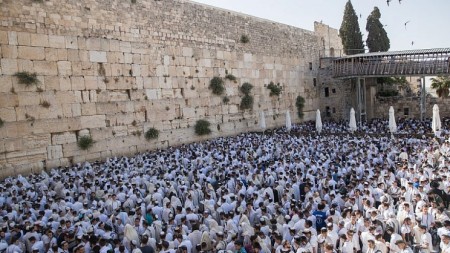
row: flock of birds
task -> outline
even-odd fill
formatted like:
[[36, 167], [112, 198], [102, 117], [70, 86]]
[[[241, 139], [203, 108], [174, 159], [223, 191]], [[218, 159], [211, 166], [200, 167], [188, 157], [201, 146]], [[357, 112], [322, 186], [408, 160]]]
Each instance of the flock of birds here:
[[[407, 30], [407, 24], [410, 23], [410, 20], [409, 20], [404, 23], [405, 30]], [[391, 5], [390, 4], [390, 2], [394, 1], [392, 0], [386, 0], [387, 6]], [[402, 2], [402, 0], [398, 0], [399, 4], [403, 3]], [[412, 41], [411, 43], [412, 47], [414, 45], [414, 41]], [[359, 18], [362, 18], [362, 14], [358, 15], [361, 17]], [[388, 25], [383, 25], [386, 26]]]

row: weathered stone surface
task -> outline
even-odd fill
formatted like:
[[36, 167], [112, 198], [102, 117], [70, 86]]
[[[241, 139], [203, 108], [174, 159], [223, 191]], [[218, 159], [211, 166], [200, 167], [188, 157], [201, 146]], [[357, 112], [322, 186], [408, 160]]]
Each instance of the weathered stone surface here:
[[106, 63], [107, 61], [106, 52], [96, 51], [89, 51], [89, 54], [90, 58], [89, 58], [91, 62], [99, 62]]
[[[258, 128], [254, 124], [260, 110], [268, 111], [268, 118], [275, 113], [281, 114], [293, 105], [298, 94], [307, 98], [305, 120], [313, 116], [312, 111], [320, 105], [312, 81], [317, 72], [308, 70], [309, 61], [318, 66], [318, 52], [323, 48], [322, 37], [336, 47], [337, 30], [325, 35], [329, 28], [320, 26], [318, 35], [308, 31], [211, 8], [189, 2], [176, 0], [167, 2], [163, 5], [150, 1], [131, 14], [109, 7], [119, 2], [83, 0], [79, 2], [66, 1], [56, 5], [31, 5], [25, 0], [2, 2], [3, 17], [8, 23], [8, 32], [0, 30], [0, 115], [6, 123], [0, 132], [0, 138], [10, 140], [6, 151], [5, 143], [0, 142], [0, 164], [7, 168], [20, 167], [22, 172], [44, 167], [42, 161], [47, 161], [47, 166], [67, 165], [70, 160], [98, 159], [113, 155], [125, 155], [150, 148], [142, 133], [150, 125], [161, 130], [160, 138], [151, 147], [162, 147], [206, 139], [193, 137], [193, 126], [198, 119], [205, 118], [215, 125], [221, 124], [221, 132], [215, 130], [210, 137], [231, 134]], [[244, 82], [251, 82], [255, 87], [252, 92], [258, 111], [242, 113], [239, 107], [241, 96], [239, 86]], [[225, 81], [226, 94], [219, 96], [213, 95], [208, 87], [213, 76], [224, 76], [230, 72], [238, 78], [238, 82]], [[36, 72], [41, 83], [42, 93], [36, 93], [36, 86], [26, 87], [18, 83], [13, 75], [18, 71]], [[278, 102], [272, 102], [264, 85], [271, 81], [283, 83], [283, 92]], [[90, 151], [82, 151], [77, 147], [76, 138], [84, 134], [91, 134], [96, 142]], [[245, 22], [251, 41], [247, 47], [237, 41], [242, 34], [240, 26]], [[271, 126], [284, 125], [283, 120], [279, 117], [266, 123]], [[80, 4], [100, 11], [92, 13], [88, 17]], [[38, 105], [44, 100], [52, 103], [48, 109]], [[196, 15], [179, 15], [179, 9]], [[230, 101], [225, 105], [222, 98], [226, 95]], [[192, 36], [183, 35], [187, 29]], [[34, 148], [26, 147], [25, 142]]]
[[51, 144], [54, 145], [58, 145], [72, 143], [76, 142], [76, 134], [73, 132], [66, 132], [62, 133], [56, 133], [51, 135]]

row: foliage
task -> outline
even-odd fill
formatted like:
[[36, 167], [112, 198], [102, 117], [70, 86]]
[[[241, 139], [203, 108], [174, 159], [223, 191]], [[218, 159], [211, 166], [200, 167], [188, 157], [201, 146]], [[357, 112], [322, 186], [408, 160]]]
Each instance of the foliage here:
[[88, 149], [92, 146], [94, 142], [92, 138], [89, 136], [81, 136], [80, 138], [79, 136], [78, 144], [77, 142], [79, 148], [83, 150], [87, 150]]
[[302, 119], [304, 115], [303, 112], [303, 111], [305, 100], [302, 96], [297, 96], [296, 100], [297, 114], [300, 119]]
[[348, 55], [358, 54], [364, 52], [364, 48], [361, 30], [358, 22], [358, 18], [352, 5], [350, 0], [346, 4], [342, 23], [339, 32], [342, 42], [344, 49], [344, 53]]
[[224, 83], [222, 78], [220, 77], [214, 77], [210, 82], [209, 89], [211, 89], [213, 94], [218, 95], [222, 95], [224, 93], [225, 89], [224, 85], [222, 84]]
[[4, 122], [0, 117], [0, 128], [3, 127], [4, 123]]
[[40, 83], [39, 82], [39, 81], [37, 78], [37, 77], [36, 73], [32, 73], [25, 71], [21, 72], [18, 72], [13, 75], [18, 78], [20, 84], [24, 84], [27, 86]]
[[159, 136], [159, 130], [158, 130], [154, 128], [151, 128], [147, 130], [145, 134], [145, 138], [148, 140], [157, 139]]
[[243, 96], [241, 100], [240, 107], [243, 110], [248, 109], [252, 109], [253, 107], [254, 100], [252, 96], [247, 94]]
[[243, 94], [248, 95], [249, 95], [249, 94], [251, 91], [253, 87], [253, 85], [247, 82], [243, 84], [240, 88], [240, 90]]
[[44, 100], [45, 101], [41, 101], [40, 104], [41, 106], [45, 108], [49, 108], [51, 105], [49, 102]]
[[226, 96], [224, 97], [223, 98], [223, 103], [226, 104], [231, 100]]
[[385, 52], [389, 50], [390, 46], [390, 41], [382, 23], [380, 21], [381, 14], [378, 8], [374, 6], [374, 10], [371, 13], [367, 19], [366, 30], [368, 34], [366, 42], [369, 52]]
[[246, 35], [241, 35], [240, 42], [244, 44], [249, 43], [250, 40], [248, 36]]
[[377, 78], [377, 82], [378, 84], [395, 85], [393, 84], [402, 85], [407, 85], [408, 83], [406, 77], [381, 77]]
[[236, 81], [237, 79], [234, 75], [230, 74], [228, 74], [224, 77], [227, 79], [231, 81]]
[[431, 78], [432, 83], [431, 84], [431, 88], [435, 89], [438, 96], [441, 97], [448, 97], [449, 93], [450, 83], [450, 77], [446, 76], [439, 76], [435, 78]]
[[200, 136], [205, 135], [207, 135], [211, 133], [210, 127], [210, 123], [206, 120], [198, 120], [195, 125], [194, 127], [195, 129], [195, 133]]
[[276, 85], [272, 82], [270, 82], [267, 87], [270, 91], [270, 96], [279, 96], [281, 93], [281, 87], [278, 85]]
[[135, 4], [137, 0], [131, 0], [131, 3], [134, 4]]
[[399, 94], [397, 90], [387, 89], [385, 90], [378, 91], [377, 95], [381, 97], [389, 97], [398, 96], [398, 94]]

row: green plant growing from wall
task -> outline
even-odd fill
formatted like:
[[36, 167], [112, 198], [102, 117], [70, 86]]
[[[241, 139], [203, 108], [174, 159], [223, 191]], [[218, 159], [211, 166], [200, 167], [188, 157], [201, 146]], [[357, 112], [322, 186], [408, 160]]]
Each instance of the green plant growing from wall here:
[[18, 72], [13, 75], [16, 77], [17, 77], [20, 84], [23, 84], [28, 87], [28, 86], [35, 85], [39, 83], [39, 81], [37, 78], [37, 77], [36, 73], [32, 73], [24, 71], [22, 72]]
[[237, 79], [234, 75], [230, 74], [227, 74], [225, 77], [225, 79], [227, 79], [231, 81], [236, 81]]
[[250, 42], [250, 40], [248, 36], [246, 35], [241, 35], [240, 40], [241, 43], [246, 44]]
[[240, 88], [240, 90], [243, 94], [248, 95], [249, 95], [252, 89], [253, 89], [253, 85], [247, 82], [243, 84]]
[[240, 87], [240, 90], [244, 95], [241, 100], [240, 107], [242, 110], [251, 109], [253, 108], [254, 99], [253, 98], [250, 94], [251, 90], [253, 89], [253, 85], [247, 82]]
[[302, 119], [304, 115], [303, 110], [305, 102], [305, 99], [301, 96], [297, 96], [296, 100], [297, 114], [300, 119]]
[[77, 143], [78, 147], [82, 150], [86, 150], [90, 148], [94, 143], [93, 139], [89, 136], [81, 136], [78, 141]]
[[224, 85], [223, 84], [223, 79], [219, 77], [214, 77], [210, 82], [209, 89], [211, 89], [213, 94], [218, 95], [222, 95], [224, 93], [225, 89]]
[[231, 100], [226, 96], [222, 98], [224, 99], [222, 100], [224, 104], [226, 104]]
[[145, 138], [148, 140], [150, 140], [157, 139], [159, 136], [159, 130], [158, 130], [155, 128], [151, 128], [147, 130], [145, 134]]
[[270, 82], [267, 87], [270, 91], [270, 96], [279, 96], [281, 94], [281, 90], [282, 90], [280, 86], [278, 85], [276, 85], [272, 82]]
[[48, 108], [52, 105], [47, 101], [45, 100], [40, 102], [40, 106], [45, 107], [43, 108]]
[[200, 136], [205, 135], [207, 135], [211, 133], [210, 126], [210, 122], [209, 122], [206, 120], [198, 120], [195, 125], [194, 127], [195, 129], [195, 133]]
[[4, 123], [4, 122], [0, 117], [0, 128], [3, 127]]
[[251, 95], [244, 95], [244, 96], [241, 100], [240, 107], [242, 110], [251, 109], [253, 108], [254, 99], [253, 98]]

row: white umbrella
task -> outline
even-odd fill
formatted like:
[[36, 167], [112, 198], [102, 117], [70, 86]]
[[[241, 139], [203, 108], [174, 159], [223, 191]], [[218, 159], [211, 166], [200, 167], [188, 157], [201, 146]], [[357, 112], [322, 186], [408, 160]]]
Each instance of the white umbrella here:
[[356, 131], [357, 129], [355, 114], [355, 112], [353, 108], [351, 108], [350, 113], [350, 114], [349, 131], [352, 132]]
[[292, 127], [291, 119], [289, 110], [287, 110], [286, 113], [286, 128], [289, 133]]
[[260, 126], [263, 131], [266, 129], [265, 115], [263, 110], [260, 115]]
[[435, 134], [439, 131], [441, 130], [441, 122], [439, 114], [439, 108], [437, 104], [436, 103], [433, 107], [432, 125], [432, 129]]
[[397, 132], [397, 127], [395, 118], [394, 109], [392, 106], [390, 106], [389, 111], [389, 129], [392, 134]]
[[318, 133], [319, 134], [320, 134], [322, 130], [322, 124], [320, 111], [321, 110], [317, 109], [316, 114], [316, 129]]

